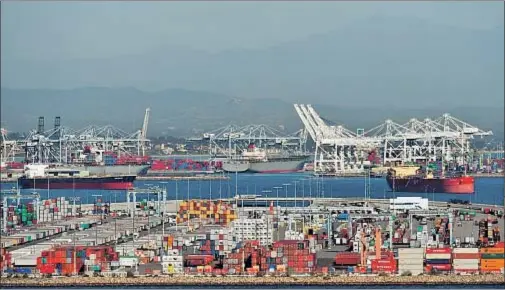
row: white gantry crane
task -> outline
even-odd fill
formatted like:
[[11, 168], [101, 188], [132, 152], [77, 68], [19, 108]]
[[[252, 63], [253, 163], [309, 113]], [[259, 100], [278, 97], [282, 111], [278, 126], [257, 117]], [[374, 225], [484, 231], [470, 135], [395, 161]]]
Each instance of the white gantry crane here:
[[[141, 129], [132, 133], [126, 132], [111, 125], [101, 126], [91, 125], [79, 130], [76, 130], [60, 125], [60, 117], [55, 118], [54, 128], [48, 130], [44, 130], [44, 117], [39, 117], [37, 129], [31, 131], [25, 140], [16, 140], [17, 146], [24, 149], [25, 156], [25, 160], [32, 163], [42, 162], [43, 163], [72, 163], [85, 162], [84, 158], [87, 154], [85, 148], [90, 148], [91, 151], [96, 153], [108, 151], [113, 152], [119, 156], [124, 155], [145, 155], [146, 151], [149, 147], [150, 141], [147, 137], [147, 131], [149, 120], [150, 110], [148, 107], [145, 112], [144, 121]], [[104, 160], [99, 159], [94, 161], [99, 163]]]
[[314, 157], [314, 170], [317, 175], [341, 175], [361, 173], [370, 162], [366, 159], [369, 153], [374, 150], [381, 155], [383, 165], [388, 166], [423, 161], [427, 162], [439, 160], [441, 158], [454, 161], [461, 165], [464, 164], [470, 152], [470, 141], [476, 136], [487, 136], [492, 135], [492, 131], [485, 131], [453, 117], [448, 114], [434, 120], [429, 118], [420, 121], [414, 118], [402, 125], [391, 120], [387, 120], [382, 124], [367, 130], [360, 129], [355, 133], [342, 126], [331, 126], [325, 123], [316, 111], [309, 105], [294, 104], [294, 107], [306, 130], [315, 143], [316, 147]]
[[0, 143], [1, 141], [0, 152], [0, 167], [4, 167], [6, 162], [13, 161], [15, 156], [17, 150], [18, 151], [22, 149], [18, 146], [17, 147], [17, 142], [14, 140], [9, 140], [7, 137], [8, 133], [6, 129], [5, 128], [1, 128], [1, 136]]
[[314, 156], [314, 172], [319, 175], [339, 175], [354, 174], [363, 172], [365, 167], [371, 163], [367, 159], [369, 151], [377, 146], [377, 138], [370, 138], [353, 132], [340, 125], [336, 126], [327, 125], [311, 105], [294, 104], [295, 109], [306, 129], [316, 145]]
[[191, 138], [187, 141], [204, 142], [208, 142], [209, 154], [214, 158], [228, 158], [240, 153], [247, 148], [249, 144], [253, 143], [256, 147], [264, 149], [271, 153], [288, 152], [296, 153], [303, 152], [306, 141], [306, 135], [305, 130], [299, 130], [295, 133], [289, 134], [263, 124], [253, 124], [244, 126], [230, 125], [210, 132], [204, 133], [202, 137]]
[[140, 134], [139, 143], [139, 148], [141, 148], [142, 152], [142, 156], [144, 156], [146, 151], [146, 147], [147, 133], [149, 120], [150, 112], [150, 108], [148, 108], [145, 110], [145, 114], [142, 128]]

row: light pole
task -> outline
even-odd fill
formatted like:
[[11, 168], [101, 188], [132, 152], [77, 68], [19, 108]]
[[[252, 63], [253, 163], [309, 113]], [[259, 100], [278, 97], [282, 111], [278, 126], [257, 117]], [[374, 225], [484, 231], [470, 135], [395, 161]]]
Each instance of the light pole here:
[[[269, 211], [271, 210], [267, 210], [266, 218], [267, 232], [267, 244], [270, 245], [270, 230], [269, 226], [270, 216], [269, 214], [273, 214]], [[266, 193], [268, 196], [268, 193], [272, 193], [272, 191], [270, 190], [263, 190], [262, 193]]]
[[277, 198], [276, 207], [280, 206], [279, 205], [279, 190], [283, 188], [279, 186], [276, 186], [272, 188], [276, 190], [276, 200]]
[[[164, 238], [165, 234], [165, 221], [166, 205], [166, 197], [167, 193], [166, 191], [166, 187], [165, 185], [162, 191], [163, 193], [163, 202], [164, 200], [163, 207], [163, 211], [161, 212], [162, 222], [162, 235]], [[159, 182], [162, 184], [167, 184], [167, 182]], [[163, 247], [163, 238], [162, 240], [162, 249]], [[177, 205], [177, 201], [176, 199], [176, 203]], [[177, 206], [176, 207], [177, 209]]]
[[297, 184], [300, 182], [298, 181], [294, 181], [294, 205], [295, 209], [297, 205]]
[[[102, 197], [102, 195], [93, 195], [91, 196], [95, 197], [95, 209], [98, 213], [97, 206], [98, 197]], [[97, 240], [98, 242], [97, 235], [97, 227], [99, 226], [96, 226], [95, 229], [95, 246], [97, 246]], [[102, 222], [102, 214], [100, 214], [100, 222]]]
[[292, 185], [290, 183], [286, 183], [282, 185], [285, 186], [285, 195], [286, 201], [285, 199], [286, 204], [286, 208], [287, 206], [288, 190], [288, 186]]

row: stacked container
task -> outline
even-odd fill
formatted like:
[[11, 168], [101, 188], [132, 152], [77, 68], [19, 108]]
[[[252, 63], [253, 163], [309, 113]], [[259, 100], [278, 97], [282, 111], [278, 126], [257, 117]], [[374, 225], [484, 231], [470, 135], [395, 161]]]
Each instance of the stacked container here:
[[451, 248], [427, 248], [426, 251], [426, 269], [425, 269], [428, 273], [433, 270], [447, 272], [451, 271], [452, 267], [451, 261], [452, 257], [452, 252]]
[[336, 256], [335, 257], [335, 265], [338, 266], [346, 266], [344, 267], [352, 266], [356, 266], [360, 264], [361, 260], [360, 254], [355, 252], [337, 252]]
[[6, 226], [9, 231], [17, 227], [30, 226], [37, 223], [37, 214], [34, 207], [33, 203], [29, 203], [27, 204], [12, 205], [5, 207], [7, 208], [2, 207], [0, 211], [0, 217], [4, 217], [4, 211], [6, 211], [5, 214], [7, 217], [7, 222]]
[[239, 245], [239, 248], [233, 253], [228, 254], [226, 258], [223, 261], [223, 270], [224, 270], [231, 274], [242, 273], [243, 268], [250, 274], [256, 273], [260, 271], [260, 265], [262, 254], [266, 251], [260, 246], [258, 241], [248, 241], [243, 244], [243, 247]]
[[56, 199], [42, 200], [38, 210], [38, 222], [40, 223], [45, 222], [49, 222], [63, 219], [69, 216], [75, 216], [75, 210], [73, 206], [69, 206], [68, 200], [65, 200], [65, 197], [60, 197]]
[[183, 267], [183, 257], [179, 251], [180, 250], [168, 250], [164, 256], [162, 256], [162, 273], [171, 274], [180, 274], [184, 272]]
[[117, 162], [117, 155], [113, 153], [109, 152], [104, 152], [103, 159], [104, 165], [107, 166], [112, 166], [116, 164]]
[[497, 219], [495, 216], [489, 215], [487, 219], [484, 219], [479, 222], [479, 241], [480, 239], [482, 245], [486, 246], [491, 245], [494, 243], [498, 242], [500, 238], [500, 234], [499, 227], [495, 226], [493, 226], [493, 223], [497, 224]]
[[126, 155], [121, 155], [123, 156], [119, 156], [116, 160], [116, 165], [143, 165], [148, 164], [151, 160], [152, 159], [148, 156], [127, 155]]
[[265, 267], [262, 263], [262, 270], [267, 270], [271, 272], [273, 271], [274, 267], [277, 272], [290, 271], [296, 274], [309, 274], [313, 272], [316, 266], [316, 255], [309, 250], [309, 243], [307, 240], [301, 241], [285, 240], [276, 242], [273, 244], [273, 248], [270, 254], [270, 259], [266, 259]]
[[11, 254], [7, 252], [5, 248], [1, 248], [0, 251], [0, 274], [6, 269], [11, 267], [12, 263], [12, 259]]
[[454, 248], [453, 251], [453, 269], [455, 273], [479, 273], [479, 258], [480, 257], [478, 248]]
[[56, 247], [51, 250], [47, 251], [42, 251], [41, 256], [37, 258], [37, 268], [41, 274], [45, 274], [70, 275], [74, 273], [79, 273], [83, 265], [86, 257], [86, 250], [82, 247]]
[[184, 264], [188, 267], [192, 267], [205, 266], [209, 265], [214, 261], [214, 257], [211, 255], [188, 255], [184, 256]]
[[110, 269], [110, 263], [113, 261], [119, 261], [119, 254], [115, 251], [113, 247], [109, 246], [96, 246], [94, 247], [88, 247], [85, 249], [86, 257], [85, 265], [87, 266], [88, 271], [99, 272], [106, 271]]
[[[163, 248], [166, 252], [167, 251], [174, 249], [174, 236], [170, 235], [166, 236], [163, 236], [162, 239]], [[176, 247], [175, 249], [177, 249]]]
[[376, 257], [375, 253], [370, 253], [369, 256], [372, 273], [387, 273], [392, 274], [397, 272], [397, 265], [393, 252], [387, 251], [382, 251], [381, 254], [380, 259], [376, 259]]
[[423, 274], [423, 269], [424, 249], [420, 248], [398, 248], [398, 270], [400, 275], [406, 272], [410, 272], [412, 275], [416, 275]]
[[266, 215], [261, 218], [255, 219], [251, 219], [242, 217], [232, 222], [232, 234], [236, 237], [237, 241], [258, 240], [263, 246], [272, 244], [273, 240], [273, 221], [272, 223]]
[[227, 225], [231, 223], [236, 217], [235, 211], [231, 205], [227, 203], [219, 201], [220, 202], [213, 202], [205, 200], [192, 200], [188, 202], [184, 202], [180, 203], [178, 213], [177, 222], [182, 223], [192, 219], [204, 219], [211, 220], [215, 224]]
[[214, 229], [209, 232], [211, 233], [207, 235], [207, 240], [214, 241], [214, 248], [218, 255], [225, 255], [231, 253], [232, 249], [234, 249], [236, 245], [236, 240], [235, 236], [231, 230], [226, 228], [220, 229]]
[[505, 247], [484, 248], [480, 248], [480, 273], [499, 273], [504, 270], [505, 255], [505, 251], [504, 253]]

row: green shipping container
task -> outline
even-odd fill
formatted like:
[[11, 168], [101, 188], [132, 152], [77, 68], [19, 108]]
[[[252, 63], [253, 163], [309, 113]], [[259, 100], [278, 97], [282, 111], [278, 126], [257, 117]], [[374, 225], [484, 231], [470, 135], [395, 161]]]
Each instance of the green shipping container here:
[[496, 254], [485, 253], [481, 254], [481, 259], [505, 259], [505, 254]]
[[422, 232], [423, 230], [423, 226], [418, 226], [417, 228], [417, 232]]

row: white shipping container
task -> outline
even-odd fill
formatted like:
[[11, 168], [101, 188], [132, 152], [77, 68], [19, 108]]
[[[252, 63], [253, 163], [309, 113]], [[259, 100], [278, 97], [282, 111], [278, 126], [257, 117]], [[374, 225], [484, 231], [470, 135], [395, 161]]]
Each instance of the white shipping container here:
[[454, 248], [453, 251], [453, 253], [479, 253], [479, 249], [477, 248]]
[[453, 261], [453, 265], [463, 266], [466, 265], [479, 265], [479, 259], [456, 259], [454, 260]]
[[398, 265], [409, 265], [407, 266], [414, 265], [420, 265], [422, 267], [424, 261], [421, 257], [421, 259], [399, 259], [398, 261]]
[[453, 265], [453, 268], [456, 270], [479, 270], [479, 265], [477, 264], [471, 264], [469, 265]]
[[399, 264], [398, 269], [403, 271], [408, 270], [424, 270], [424, 266], [421, 262], [421, 264]]
[[438, 254], [428, 253], [430, 254], [426, 254], [426, 259], [451, 259], [452, 255], [450, 253], [442, 254]]

